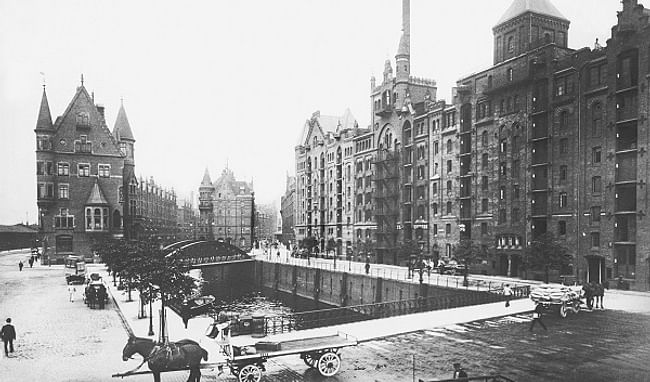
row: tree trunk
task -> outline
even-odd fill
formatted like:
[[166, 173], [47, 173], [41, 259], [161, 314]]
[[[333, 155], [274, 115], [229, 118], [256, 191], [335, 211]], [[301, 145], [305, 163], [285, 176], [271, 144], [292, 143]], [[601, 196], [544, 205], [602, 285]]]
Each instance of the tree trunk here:
[[547, 265], [545, 265], [545, 283], [549, 284], [549, 266]]

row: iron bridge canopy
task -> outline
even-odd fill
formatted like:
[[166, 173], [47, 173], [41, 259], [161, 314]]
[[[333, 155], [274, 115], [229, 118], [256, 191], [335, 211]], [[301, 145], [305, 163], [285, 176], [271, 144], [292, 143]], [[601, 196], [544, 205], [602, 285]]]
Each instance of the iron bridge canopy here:
[[220, 240], [186, 240], [171, 244], [162, 249], [166, 252], [166, 257], [174, 256], [178, 256], [182, 259], [186, 260], [191, 264], [198, 264], [252, 260], [252, 258], [249, 254], [237, 247]]

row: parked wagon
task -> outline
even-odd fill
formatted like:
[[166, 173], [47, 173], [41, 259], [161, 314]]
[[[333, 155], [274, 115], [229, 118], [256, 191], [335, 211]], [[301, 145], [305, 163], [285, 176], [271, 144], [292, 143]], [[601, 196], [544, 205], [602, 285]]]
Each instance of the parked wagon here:
[[552, 311], [557, 311], [562, 318], [565, 318], [569, 312], [577, 314], [580, 310], [581, 302], [581, 287], [577, 286], [567, 286], [559, 284], [544, 284], [533, 287], [530, 293], [531, 300], [537, 304], [541, 304], [546, 309]]
[[339, 332], [334, 335], [307, 338], [282, 340], [278, 335], [279, 340], [269, 341], [257, 341], [249, 336], [237, 337], [239, 343], [233, 344], [226, 324], [218, 325], [213, 323], [208, 329], [208, 333], [214, 333], [209, 337], [215, 337], [218, 344], [226, 357], [228, 366], [232, 374], [236, 376], [240, 382], [259, 382], [265, 369], [264, 365], [269, 358], [298, 354], [306, 365], [317, 370], [322, 376], [327, 377], [335, 375], [340, 369], [341, 363], [340, 350], [345, 347], [355, 346], [359, 343], [355, 337]]

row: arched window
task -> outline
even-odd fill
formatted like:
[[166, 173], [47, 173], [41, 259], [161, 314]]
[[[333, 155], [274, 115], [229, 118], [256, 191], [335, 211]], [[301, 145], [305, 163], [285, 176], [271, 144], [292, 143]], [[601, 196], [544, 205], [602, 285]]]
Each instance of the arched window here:
[[447, 153], [452, 153], [453, 147], [452, 141], [453, 140], [449, 139], [447, 141]]
[[451, 201], [448, 201], [446, 204], [446, 213], [447, 215], [451, 215], [452, 213], [452, 205]]
[[487, 130], [485, 130], [482, 132], [481, 141], [484, 148], [488, 146], [488, 134]]
[[122, 220], [120, 212], [117, 210], [115, 210], [113, 214], [113, 227], [118, 229], [121, 228], [122, 224]]
[[513, 36], [509, 36], [507, 40], [507, 48], [509, 53], [514, 53], [514, 38]]

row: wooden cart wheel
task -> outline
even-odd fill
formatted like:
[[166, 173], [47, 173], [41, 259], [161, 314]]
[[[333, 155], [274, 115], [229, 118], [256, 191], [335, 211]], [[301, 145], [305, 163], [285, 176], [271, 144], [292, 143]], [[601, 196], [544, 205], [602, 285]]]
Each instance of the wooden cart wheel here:
[[318, 370], [321, 375], [328, 377], [335, 375], [339, 371], [341, 362], [340, 363], [340, 358], [337, 353], [331, 352], [324, 352], [320, 357], [318, 361]]
[[313, 368], [317, 368], [318, 364], [318, 359], [316, 359], [312, 353], [305, 353], [302, 358], [304, 362], [308, 367]]
[[253, 364], [250, 364], [243, 367], [239, 370], [238, 378], [239, 382], [260, 382], [262, 375], [262, 373], [259, 367]]
[[566, 318], [567, 314], [567, 307], [566, 303], [562, 303], [560, 306], [559, 313], [562, 318]]

